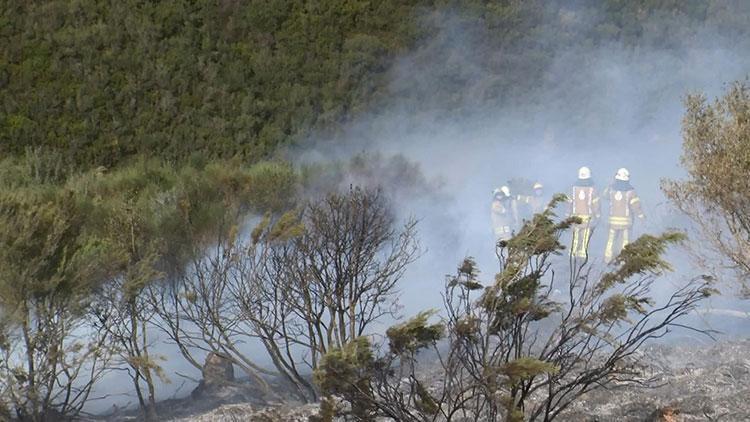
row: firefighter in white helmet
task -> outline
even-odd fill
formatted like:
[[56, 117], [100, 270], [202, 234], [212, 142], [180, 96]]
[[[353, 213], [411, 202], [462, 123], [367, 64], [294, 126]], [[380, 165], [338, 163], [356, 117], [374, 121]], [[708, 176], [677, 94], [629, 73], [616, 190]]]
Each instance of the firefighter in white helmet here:
[[539, 182], [535, 182], [532, 187], [533, 192], [529, 199], [529, 205], [531, 209], [532, 215], [541, 213], [546, 209], [547, 203], [544, 197], [544, 189], [543, 185]]
[[573, 225], [573, 234], [572, 245], [570, 253], [572, 257], [583, 259], [587, 258], [588, 254], [588, 247], [592, 229], [600, 215], [600, 206], [598, 193], [591, 177], [591, 172], [589, 168], [584, 166], [578, 170], [578, 180], [573, 184], [571, 195], [567, 198], [570, 205], [569, 216], [578, 217], [582, 223]]
[[512, 198], [510, 190], [508, 186], [503, 186], [493, 191], [493, 200], [491, 206], [491, 220], [496, 241], [509, 240], [512, 236], [513, 230], [517, 224], [518, 218], [517, 208], [515, 200]]
[[604, 197], [608, 199], [609, 203], [609, 226], [608, 237], [605, 249], [605, 261], [609, 263], [629, 242], [632, 234], [633, 216], [635, 216], [642, 220], [646, 219], [641, 206], [640, 200], [630, 182], [630, 172], [625, 168], [621, 168], [617, 170], [613, 184], [605, 190]]

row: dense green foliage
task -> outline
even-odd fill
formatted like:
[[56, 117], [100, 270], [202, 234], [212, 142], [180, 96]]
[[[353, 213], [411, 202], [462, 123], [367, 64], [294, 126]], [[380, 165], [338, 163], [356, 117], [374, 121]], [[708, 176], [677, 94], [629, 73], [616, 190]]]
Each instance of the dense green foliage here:
[[[67, 165], [110, 167], [134, 155], [159, 156], [170, 160], [243, 157], [252, 161], [273, 153], [278, 145], [301, 139], [316, 131], [334, 135], [343, 124], [363, 111], [386, 110], [395, 98], [412, 113], [436, 108], [452, 116], [477, 111], [464, 105], [493, 105], [529, 101], [537, 87], [552, 84], [548, 73], [560, 48], [592, 48], [613, 41], [625, 48], [647, 47], [666, 48], [700, 42], [700, 31], [709, 27], [733, 43], [747, 38], [750, 7], [743, 1], [617, 0], [489, 1], [421, 0], [365, 0], [269, 1], [204, 0], [163, 2], [78, 0], [25, 2], [4, 1], [0, 13], [0, 153], [21, 155], [31, 146], [61, 151]], [[405, 74], [391, 75], [396, 58], [414, 51]]]
[[248, 156], [254, 159], [267, 153], [279, 142], [306, 133], [311, 127], [336, 123], [363, 103], [376, 82], [371, 77], [383, 70], [384, 58], [400, 48], [408, 35], [403, 25], [409, 2], [396, 1], [369, 2], [205, 1], [147, 2], [136, 1], [102, 2], [85, 0], [72, 2], [12, 2], [3, 6], [0, 18], [0, 90], [0, 140], [4, 152], [22, 152], [25, 146], [46, 146], [67, 151], [72, 161], [110, 165], [136, 153], [154, 154], [169, 158], [185, 158], [196, 152], [209, 157]]

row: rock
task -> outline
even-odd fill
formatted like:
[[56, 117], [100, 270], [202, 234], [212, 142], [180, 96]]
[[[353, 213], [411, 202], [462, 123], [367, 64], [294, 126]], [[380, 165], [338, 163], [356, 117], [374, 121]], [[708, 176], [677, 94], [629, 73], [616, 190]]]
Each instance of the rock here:
[[202, 370], [203, 381], [208, 388], [222, 386], [235, 381], [233, 364], [230, 359], [213, 352], [211, 352], [207, 357]]
[[191, 393], [192, 398], [201, 398], [207, 395], [211, 396], [226, 395], [224, 391], [227, 387], [233, 384], [235, 380], [233, 364], [229, 359], [211, 351], [206, 358], [202, 371], [203, 378], [199, 384]]

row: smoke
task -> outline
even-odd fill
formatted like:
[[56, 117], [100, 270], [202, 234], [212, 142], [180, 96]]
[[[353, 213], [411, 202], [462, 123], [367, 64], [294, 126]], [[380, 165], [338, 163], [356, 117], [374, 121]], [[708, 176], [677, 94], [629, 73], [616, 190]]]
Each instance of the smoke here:
[[[617, 168], [628, 167], [649, 220], [635, 229], [635, 235], [673, 228], [686, 229], [688, 223], [671, 209], [659, 188], [661, 178], [682, 178], [680, 126], [685, 95], [704, 92], [709, 98], [720, 94], [729, 82], [745, 78], [750, 71], [749, 37], [728, 35], [710, 21], [697, 29], [674, 15], [655, 15], [643, 23], [637, 44], [621, 39], [596, 40], [590, 34], [601, 30], [602, 17], [590, 10], [549, 9], [537, 27], [511, 45], [488, 41], [492, 35], [485, 23], [445, 10], [426, 13], [424, 22], [438, 29], [413, 52], [399, 59], [389, 73], [389, 98], [370, 114], [358, 118], [335, 140], [310, 139], [294, 158], [302, 164], [344, 161], [363, 154], [387, 160], [392, 157], [404, 158], [419, 168], [434, 191], [400, 195], [409, 183], [384, 173], [373, 174], [369, 183], [385, 185], [386, 191], [395, 192], [399, 213], [420, 218], [420, 233], [426, 253], [412, 268], [402, 286], [401, 300], [406, 316], [424, 308], [440, 308], [443, 275], [452, 272], [464, 256], [475, 256], [484, 272], [484, 280], [489, 282], [497, 269], [489, 218], [491, 191], [511, 178], [522, 177], [543, 183], [549, 198], [553, 192], [568, 192], [580, 166], [589, 166], [600, 190], [610, 184]], [[683, 279], [702, 270], [692, 267], [684, 253], [678, 250], [669, 254], [678, 272], [657, 288], [657, 294], [666, 294]], [[591, 243], [592, 254], [599, 262], [603, 254], [605, 229], [599, 226]], [[714, 306], [744, 309], [745, 305], [729, 297], [713, 301]], [[714, 329], [733, 324], [731, 317], [709, 321]], [[533, 55], [542, 53], [547, 56], [537, 59]]]

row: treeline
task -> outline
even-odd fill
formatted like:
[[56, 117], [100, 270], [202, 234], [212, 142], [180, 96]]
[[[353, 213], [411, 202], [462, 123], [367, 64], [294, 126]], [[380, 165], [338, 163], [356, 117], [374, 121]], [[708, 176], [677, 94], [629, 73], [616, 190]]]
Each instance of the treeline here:
[[[560, 47], [571, 46], [589, 47], [616, 40], [626, 47], [668, 47], [693, 42], [701, 29], [712, 28], [732, 42], [747, 39], [749, 11], [745, 1], [606, 0], [500, 2], [435, 0], [387, 1], [187, 1], [161, 2], [80, 0], [73, 2], [5, 2], [0, 17], [0, 154], [20, 156], [30, 147], [58, 150], [70, 165], [85, 168], [114, 166], [134, 156], [143, 155], [177, 161], [239, 157], [252, 162], [273, 154], [279, 146], [303, 139], [314, 132], [334, 135], [347, 121], [365, 111], [386, 110], [396, 97], [416, 110], [429, 104], [454, 117], [467, 102], [484, 106], [523, 100], [539, 86]], [[390, 84], [389, 72], [396, 58], [422, 48], [406, 84]], [[477, 71], [494, 76], [478, 90], [470, 88]], [[455, 57], [461, 42], [470, 43], [469, 57]]]
[[[403, 115], [404, 121], [445, 127], [447, 121], [461, 127], [468, 122], [503, 120], [512, 126], [540, 137], [546, 128], [563, 137], [580, 138], [582, 133], [603, 135], [612, 134], [612, 128], [628, 124], [627, 128], [660, 124], [657, 110], [665, 105], [665, 98], [678, 98], [688, 86], [681, 86], [703, 72], [696, 71], [696, 57], [702, 57], [700, 51], [718, 51], [739, 55], [750, 46], [750, 5], [736, 1], [552, 1], [498, 2], [469, 1], [438, 9], [425, 18], [431, 35], [415, 45], [407, 58], [396, 66], [386, 97], [393, 101], [387, 105], [372, 108], [386, 115], [385, 122]], [[637, 105], [632, 122], [625, 122], [622, 115], [608, 111], [631, 102]], [[639, 87], [636, 96], [609, 92], [607, 86]], [[393, 107], [397, 105], [397, 114], [387, 115]], [[619, 72], [612, 80], [608, 70]]]

